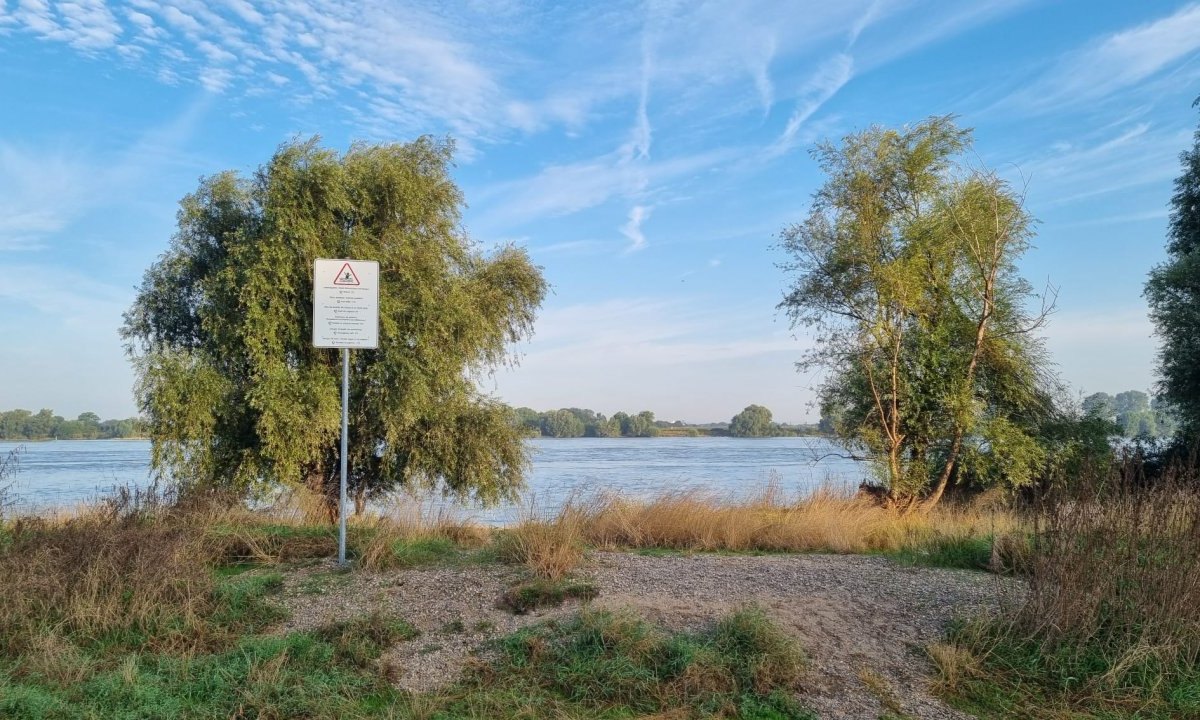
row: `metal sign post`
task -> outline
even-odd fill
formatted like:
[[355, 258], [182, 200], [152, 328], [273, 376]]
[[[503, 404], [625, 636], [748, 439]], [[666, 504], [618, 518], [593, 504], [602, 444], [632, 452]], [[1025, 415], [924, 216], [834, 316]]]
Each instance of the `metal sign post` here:
[[338, 563], [346, 565], [346, 527], [350, 350], [354, 348], [373, 349], [378, 348], [378, 313], [379, 267], [376, 261], [337, 259], [317, 259], [314, 263], [313, 300], [314, 304], [313, 343], [316, 348], [340, 348], [342, 365], [340, 466]]

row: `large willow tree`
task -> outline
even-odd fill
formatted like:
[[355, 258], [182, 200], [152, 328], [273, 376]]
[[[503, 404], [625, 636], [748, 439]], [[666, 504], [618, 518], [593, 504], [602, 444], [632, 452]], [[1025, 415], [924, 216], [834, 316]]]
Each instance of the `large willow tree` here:
[[794, 280], [781, 305], [796, 323], [816, 329], [815, 346], [800, 363], [802, 369], [823, 369], [826, 380], [818, 392], [823, 414], [835, 418], [835, 430], [850, 448], [872, 459], [896, 503], [934, 505], [957, 478], [1026, 484], [1046, 458], [1036, 430], [1051, 408], [1044, 386], [1042, 344], [1036, 334], [1046, 312], [1014, 264], [1030, 245], [1032, 223], [1017, 193], [993, 173], [972, 168], [961, 160], [970, 144], [970, 131], [957, 128], [950, 117], [937, 117], [901, 130], [873, 128], [818, 147], [815, 154], [828, 179], [815, 195], [808, 219], [783, 231], [782, 242]]
[[461, 192], [450, 177], [452, 145], [424, 138], [409, 144], [355, 145], [344, 155], [320, 147], [316, 139], [285, 145], [249, 179], [230, 171], [202, 180], [197, 191], [182, 200], [172, 245], [147, 272], [122, 330], [138, 376], [137, 395], [153, 440], [152, 463], [156, 472], [184, 485], [250, 491], [277, 484], [304, 483], [335, 500], [339, 465], [340, 351], [312, 348], [312, 260], [347, 257], [380, 262], [380, 347], [351, 352], [349, 484], [357, 499], [399, 487], [432, 488], [486, 502], [513, 494], [521, 486], [528, 459], [507, 407], [477, 390], [476, 378], [510, 359], [507, 346], [529, 334], [547, 285], [524, 251], [509, 246], [485, 258], [460, 228]]

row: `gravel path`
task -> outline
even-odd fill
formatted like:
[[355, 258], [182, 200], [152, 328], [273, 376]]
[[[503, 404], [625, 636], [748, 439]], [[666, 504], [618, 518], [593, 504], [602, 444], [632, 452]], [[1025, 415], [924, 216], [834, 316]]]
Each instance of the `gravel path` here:
[[[968, 718], [935, 699], [928, 690], [931, 667], [922, 648], [942, 638], [949, 621], [993, 609], [1020, 588], [1013, 582], [978, 572], [904, 567], [882, 557], [831, 555], [722, 556], [709, 554], [657, 556], [595, 552], [580, 574], [594, 578], [601, 592], [592, 607], [634, 609], [650, 620], [675, 629], [697, 629], [747, 603], [755, 603], [801, 641], [812, 663], [802, 680], [802, 700], [823, 718], [876, 720], [889, 714], [929, 720]], [[516, 617], [494, 606], [504, 588], [524, 576], [519, 568], [485, 565], [416, 569], [373, 574], [338, 574], [319, 566], [287, 573], [283, 598], [293, 617], [283, 629], [304, 629], [377, 610], [405, 618], [421, 631], [421, 636], [390, 649], [380, 662], [401, 687], [423, 692], [457, 679], [462, 667], [484, 642], [534, 622], [578, 611], [577, 604]]]

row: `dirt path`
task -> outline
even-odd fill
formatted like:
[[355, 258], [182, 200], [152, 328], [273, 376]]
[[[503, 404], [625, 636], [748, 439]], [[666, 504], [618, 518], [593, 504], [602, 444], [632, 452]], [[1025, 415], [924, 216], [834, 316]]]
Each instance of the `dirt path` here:
[[[800, 639], [812, 662], [803, 683], [803, 701], [824, 718], [877, 720], [882, 716], [932, 719], [969, 717], [938, 702], [928, 690], [931, 667], [922, 648], [942, 638], [949, 621], [997, 607], [1016, 585], [979, 572], [903, 567], [881, 557], [820, 555], [736, 556], [707, 555], [647, 556], [625, 553], [595, 553], [581, 574], [594, 578], [601, 592], [592, 607], [634, 609], [653, 621], [675, 629], [698, 629], [741, 605], [753, 602]], [[577, 605], [516, 617], [494, 606], [504, 587], [523, 576], [519, 569], [493, 566], [418, 569], [376, 574], [329, 574], [326, 568], [310, 568], [287, 574], [284, 599], [293, 616], [286, 629], [301, 629], [376, 610], [401, 616], [423, 632], [418, 639], [395, 646], [382, 660], [400, 686], [425, 691], [456, 679], [464, 663], [484, 642], [528, 624], [578, 611]]]

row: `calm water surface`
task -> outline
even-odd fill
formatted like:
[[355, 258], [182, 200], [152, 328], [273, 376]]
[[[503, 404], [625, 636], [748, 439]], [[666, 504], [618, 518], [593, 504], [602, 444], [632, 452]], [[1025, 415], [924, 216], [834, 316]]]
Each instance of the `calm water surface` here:
[[[552, 511], [569, 497], [589, 497], [606, 491], [642, 497], [680, 490], [697, 490], [735, 498], [754, 494], [773, 482], [788, 494], [803, 494], [820, 485], [855, 486], [863, 477], [864, 468], [858, 463], [826, 455], [838, 449], [831, 442], [817, 438], [738, 439], [734, 438], [544, 439], [527, 440], [534, 456], [526, 503], [532, 500], [539, 509]], [[18, 472], [10, 478], [9, 500], [23, 510], [68, 506], [105, 495], [115, 485], [143, 485], [148, 481], [149, 443], [143, 440], [25, 442]], [[462, 511], [486, 522], [506, 522], [516, 517], [518, 507], [502, 507], [482, 511], [471, 507]], [[0, 452], [6, 452], [19, 443], [0, 443]]]

